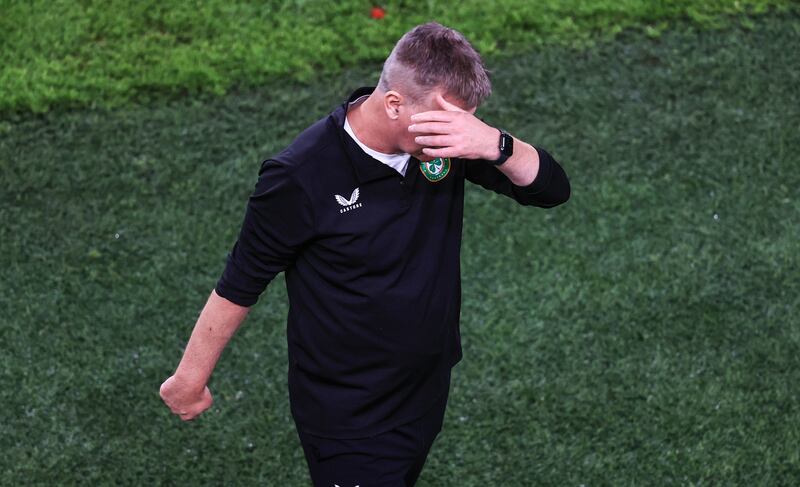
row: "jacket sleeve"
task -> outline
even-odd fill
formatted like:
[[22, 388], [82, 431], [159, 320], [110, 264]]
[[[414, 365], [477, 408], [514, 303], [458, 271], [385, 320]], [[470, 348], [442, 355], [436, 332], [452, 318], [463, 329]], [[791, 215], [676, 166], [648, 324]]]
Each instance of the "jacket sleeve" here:
[[284, 162], [268, 158], [261, 165], [257, 182], [247, 204], [244, 219], [237, 240], [228, 254], [224, 270], [215, 287], [217, 294], [240, 306], [252, 306], [271, 280], [280, 272], [291, 266], [302, 248], [313, 236], [314, 224], [311, 203], [303, 188], [297, 183], [291, 171], [292, 167]]
[[549, 208], [565, 203], [570, 198], [570, 184], [565, 172], [558, 162], [544, 149], [534, 147], [539, 155], [539, 169], [536, 177], [530, 185], [524, 186], [515, 185], [499, 169], [483, 159], [464, 159], [460, 160], [465, 164], [465, 175], [466, 179], [485, 188], [513, 199], [522, 205]]

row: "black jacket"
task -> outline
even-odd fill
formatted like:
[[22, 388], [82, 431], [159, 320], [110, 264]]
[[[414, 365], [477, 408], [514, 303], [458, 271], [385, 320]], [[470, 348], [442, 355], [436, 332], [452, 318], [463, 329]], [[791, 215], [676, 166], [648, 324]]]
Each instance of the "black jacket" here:
[[459, 329], [460, 300], [460, 254], [465, 180], [507, 196], [526, 206], [553, 207], [569, 199], [569, 183], [562, 167], [545, 151], [538, 148], [541, 168], [531, 186], [519, 187], [486, 161], [461, 159], [450, 160], [449, 174], [433, 183], [420, 173], [420, 162], [412, 157], [405, 175], [367, 155], [342, 128], [348, 103], [375, 88], [365, 86], [353, 92], [341, 106], [303, 131], [286, 149], [262, 163], [254, 191], [250, 197], [241, 229], [216, 288], [217, 294], [241, 306], [252, 306], [275, 275], [284, 270], [289, 302], [287, 329], [289, 366], [288, 377], [291, 412], [300, 427], [313, 434], [338, 438], [371, 436], [418, 417], [449, 387], [450, 368], [462, 358]]

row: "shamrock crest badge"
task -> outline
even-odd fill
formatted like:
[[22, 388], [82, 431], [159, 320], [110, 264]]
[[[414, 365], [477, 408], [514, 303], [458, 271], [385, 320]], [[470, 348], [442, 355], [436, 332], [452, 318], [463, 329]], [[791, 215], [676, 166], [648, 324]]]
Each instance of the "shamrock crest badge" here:
[[442, 180], [449, 173], [451, 164], [449, 158], [437, 158], [429, 162], [420, 161], [420, 169], [423, 175], [431, 182], [437, 182]]

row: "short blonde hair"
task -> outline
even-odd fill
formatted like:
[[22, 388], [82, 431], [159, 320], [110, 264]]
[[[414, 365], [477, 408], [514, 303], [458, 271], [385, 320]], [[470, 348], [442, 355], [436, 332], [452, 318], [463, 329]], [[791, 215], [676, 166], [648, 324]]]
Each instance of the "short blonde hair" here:
[[396, 44], [384, 63], [377, 87], [382, 91], [396, 90], [409, 97], [414, 104], [419, 103], [431, 89], [438, 88], [465, 104], [467, 109], [476, 107], [491, 94], [491, 84], [488, 71], [485, 67], [479, 54], [461, 33], [435, 22], [431, 22], [417, 26], [402, 36]]

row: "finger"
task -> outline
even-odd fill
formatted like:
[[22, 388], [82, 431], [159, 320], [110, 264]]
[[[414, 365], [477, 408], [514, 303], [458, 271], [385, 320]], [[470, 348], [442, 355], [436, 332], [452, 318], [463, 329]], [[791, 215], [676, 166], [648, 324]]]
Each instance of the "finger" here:
[[213, 404], [214, 400], [209, 388], [206, 386], [204, 389], [204, 398], [207, 404], [207, 408], [211, 406]]
[[181, 420], [186, 421], [190, 421], [196, 417], [198, 415], [186, 412], [184, 413], [180, 413], [179, 416]]
[[432, 147], [448, 147], [453, 145], [455, 141], [454, 137], [446, 135], [432, 135], [430, 136], [419, 136], [415, 137], [415, 142], [420, 145]]
[[433, 157], [452, 158], [458, 157], [459, 153], [455, 148], [451, 147], [433, 148], [426, 147], [421, 150], [425, 154]]
[[191, 420], [196, 418], [200, 416], [206, 411], [209, 409], [206, 407], [200, 407], [190, 412], [180, 416], [181, 419], [185, 421]]
[[445, 100], [441, 93], [437, 93], [436, 98], [439, 104], [444, 110], [451, 111], [466, 112], [466, 111], [457, 106], [452, 104]]
[[448, 122], [452, 121], [456, 117], [452, 111], [433, 110], [415, 114], [410, 117], [411, 122], [426, 122], [433, 121], [444, 122]]
[[443, 122], [422, 122], [409, 125], [408, 130], [411, 132], [423, 133], [432, 134], [445, 134], [449, 133], [452, 129], [451, 124]]

